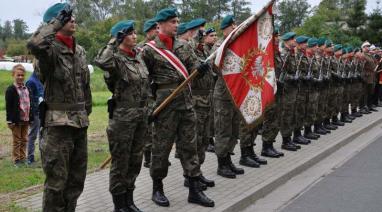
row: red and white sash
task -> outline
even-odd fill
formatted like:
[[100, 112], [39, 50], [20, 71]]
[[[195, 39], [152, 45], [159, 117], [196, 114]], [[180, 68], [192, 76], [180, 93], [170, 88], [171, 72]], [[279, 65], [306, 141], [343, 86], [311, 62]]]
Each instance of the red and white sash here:
[[[161, 49], [155, 46], [155, 41], [151, 41], [145, 44], [149, 46], [153, 49], [159, 54], [167, 60], [186, 80], [189, 76], [187, 69], [177, 56], [170, 51], [165, 49]], [[189, 83], [189, 87], [191, 91], [190, 85]]]

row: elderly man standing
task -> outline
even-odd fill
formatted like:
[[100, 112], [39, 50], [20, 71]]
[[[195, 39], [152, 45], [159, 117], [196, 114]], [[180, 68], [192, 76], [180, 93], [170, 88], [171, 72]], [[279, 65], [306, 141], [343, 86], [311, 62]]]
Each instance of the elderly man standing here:
[[57, 3], [49, 8], [44, 15], [43, 20], [46, 24], [39, 28], [32, 36], [27, 45], [30, 51], [38, 60], [38, 74], [44, 86], [45, 93], [45, 99], [40, 108], [43, 118], [42, 122], [43, 128], [41, 147], [42, 163], [44, 172], [46, 176], [44, 187], [43, 204], [43, 211], [49, 212], [54, 211], [75, 211], [77, 200], [83, 190], [87, 167], [87, 129], [89, 125], [88, 116], [91, 112], [90, 76], [86, 61], [85, 50], [76, 43], [73, 36], [76, 30], [76, 25], [70, 5], [63, 3]]
[[[153, 190], [152, 199], [157, 205], [168, 207], [170, 203], [164, 193], [162, 180], [168, 175], [168, 158], [175, 140], [178, 149], [183, 170], [183, 175], [189, 182], [189, 190], [188, 201], [208, 207], [214, 207], [214, 202], [210, 199], [200, 190], [199, 183], [201, 174], [197, 151], [196, 116], [192, 103], [191, 93], [191, 89], [188, 85], [184, 90], [173, 99], [156, 117], [150, 116], [150, 120], [154, 120], [154, 136], [152, 148], [152, 163], [149, 171], [153, 181]], [[196, 70], [202, 74], [206, 73], [209, 69], [209, 64], [199, 62], [190, 45], [185, 42], [180, 42], [175, 38], [179, 21], [178, 14], [175, 8], [167, 8], [159, 11], [155, 18], [158, 24], [159, 32], [157, 37], [143, 48], [142, 57], [147, 67], [150, 76], [156, 86], [153, 92], [156, 96], [155, 104], [158, 106], [171, 94], [174, 89], [188, 77], [191, 71]]]

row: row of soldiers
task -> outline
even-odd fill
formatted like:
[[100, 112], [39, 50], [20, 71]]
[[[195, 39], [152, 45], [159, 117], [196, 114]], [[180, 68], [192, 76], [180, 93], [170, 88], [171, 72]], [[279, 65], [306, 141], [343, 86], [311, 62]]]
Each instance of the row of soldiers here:
[[[241, 153], [240, 165], [257, 167], [268, 162], [255, 154], [254, 148], [257, 129], [249, 128], [240, 120], [240, 115], [232, 102], [221, 73], [212, 68], [207, 58], [221, 45], [223, 41], [236, 27], [234, 16], [228, 15], [222, 21], [220, 27], [224, 37], [218, 40], [214, 28], [205, 29], [206, 20], [196, 19], [181, 25], [175, 8], [167, 8], [159, 11], [154, 18], [144, 23], [145, 41], [137, 46], [137, 35], [133, 20], [120, 21], [111, 28], [111, 39], [100, 51], [93, 62], [104, 71], [105, 83], [113, 95], [108, 101], [109, 123], [106, 131], [112, 160], [111, 164], [109, 190], [112, 195], [115, 212], [142, 211], [134, 204], [133, 195], [136, 179], [140, 172], [144, 154], [145, 158], [144, 166], [149, 167], [153, 185], [152, 199], [157, 205], [167, 207], [171, 204], [164, 192], [163, 179], [168, 175], [169, 156], [174, 144], [183, 169], [184, 186], [189, 187], [188, 202], [214, 208], [215, 203], [203, 191], [216, 185], [214, 181], [206, 178], [201, 171], [207, 149], [212, 143], [218, 160], [217, 175], [234, 179], [239, 174], [244, 174], [244, 170], [234, 165], [231, 156], [239, 138]], [[262, 131], [263, 147], [261, 155], [267, 157], [280, 157], [284, 154], [273, 147], [278, 131], [283, 137], [282, 149], [294, 151], [300, 148], [299, 144], [307, 144], [314, 139], [333, 130], [360, 115], [356, 108], [366, 108], [369, 85], [362, 80], [372, 65], [365, 46], [362, 54], [350, 48], [336, 45], [325, 39], [318, 39], [287, 33], [281, 37], [284, 46], [281, 54], [278, 50], [278, 33], [276, 33], [276, 71], [278, 86], [275, 103], [265, 110]], [[45, 24], [36, 31], [28, 42], [28, 47], [36, 59], [36, 72], [45, 87], [45, 101], [39, 106], [43, 128], [41, 150], [43, 169], [46, 176], [43, 200], [43, 211], [75, 211], [77, 200], [82, 192], [86, 175], [87, 157], [87, 130], [92, 106], [91, 102], [90, 79], [86, 61], [85, 50], [74, 40], [76, 25], [71, 6], [65, 3], [58, 3], [49, 8], [44, 15]], [[157, 114], [152, 112], [193, 72], [199, 73], [197, 77]], [[349, 115], [349, 103], [353, 111]], [[304, 127], [304, 136], [300, 133]], [[336, 117], [341, 112], [341, 119]]]

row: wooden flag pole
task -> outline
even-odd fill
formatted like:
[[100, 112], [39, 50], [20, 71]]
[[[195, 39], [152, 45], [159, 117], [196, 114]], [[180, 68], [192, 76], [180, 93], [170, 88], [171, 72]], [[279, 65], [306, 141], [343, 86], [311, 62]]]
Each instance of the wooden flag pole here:
[[[152, 115], [157, 116], [180, 92], [200, 73], [196, 70], [194, 70], [190, 76], [184, 81], [165, 99], [154, 111]], [[275, 0], [271, 0], [266, 6], [255, 15], [251, 16], [245, 21], [241, 24], [239, 25], [238, 30], [231, 32], [234, 33], [232, 36], [228, 36], [228, 38], [227, 45], [228, 45], [238, 37], [255, 21], [267, 10], [270, 5], [274, 3]], [[108, 165], [112, 158], [109, 156], [99, 167], [97, 170], [101, 170], [103, 169]], [[205, 61], [206, 62], [210, 60], [216, 56], [217, 52], [218, 51], [214, 51]]]

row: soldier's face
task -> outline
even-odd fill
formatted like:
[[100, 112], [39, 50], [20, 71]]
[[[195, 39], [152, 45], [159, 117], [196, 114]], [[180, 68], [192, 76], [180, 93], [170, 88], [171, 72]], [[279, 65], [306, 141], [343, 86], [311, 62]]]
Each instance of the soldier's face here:
[[217, 34], [216, 32], [212, 32], [205, 36], [205, 42], [206, 44], [210, 44], [212, 45], [216, 42], [217, 38]]
[[160, 22], [159, 25], [159, 31], [162, 33], [172, 37], [175, 37], [177, 33], [177, 28], [179, 24], [179, 19], [178, 17], [174, 17], [174, 18], [168, 20], [164, 22]]
[[14, 79], [14, 82], [17, 84], [22, 84], [24, 83], [25, 75], [25, 71], [17, 69], [13, 72], [13, 74], [12, 75]]
[[137, 42], [137, 35], [135, 30], [134, 30], [127, 35], [125, 37], [123, 41], [123, 45], [127, 46], [127, 47], [132, 49], [133, 48], [136, 46]]
[[73, 35], [76, 31], [76, 25], [75, 18], [73, 17], [71, 17], [71, 20], [66, 23], [60, 31], [64, 34], [67, 35]]

